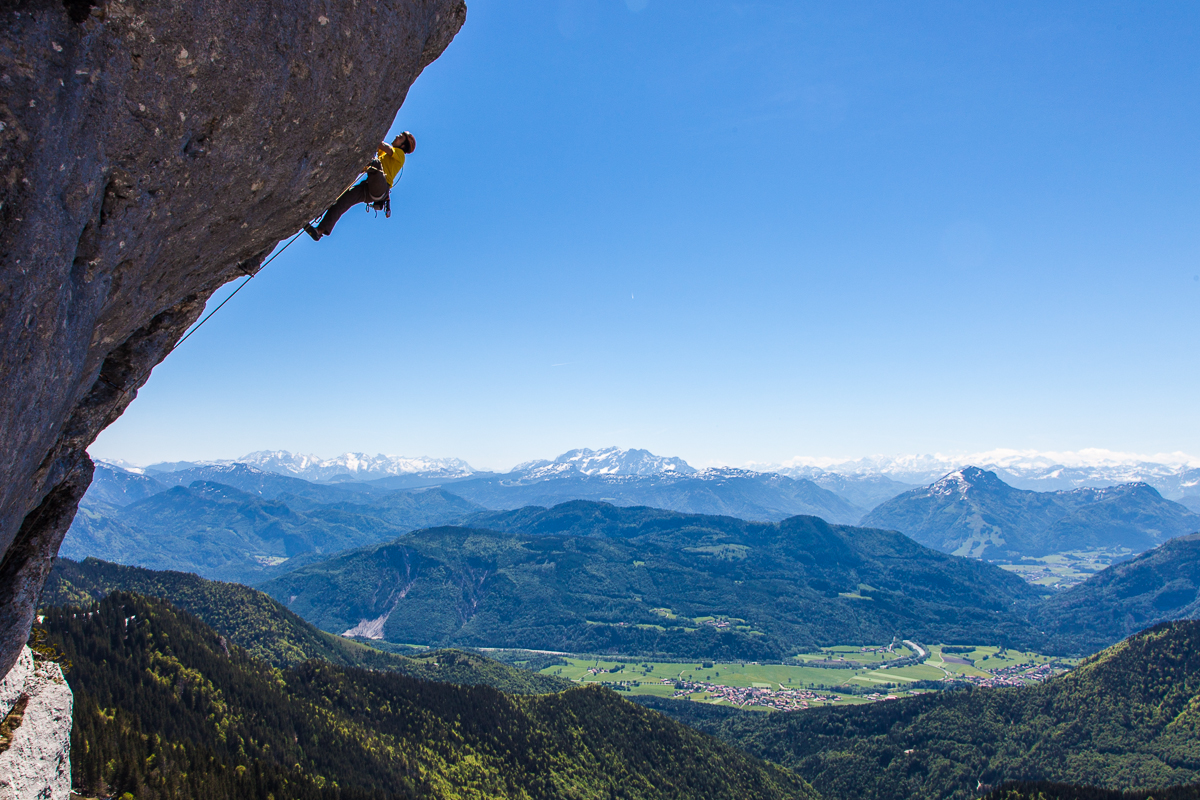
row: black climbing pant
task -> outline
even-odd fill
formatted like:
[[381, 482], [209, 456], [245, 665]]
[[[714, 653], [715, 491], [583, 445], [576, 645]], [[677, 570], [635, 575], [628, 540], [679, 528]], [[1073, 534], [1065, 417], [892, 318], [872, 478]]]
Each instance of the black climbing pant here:
[[325, 213], [316, 228], [323, 235], [329, 235], [342, 215], [352, 207], [360, 203], [380, 203], [388, 196], [389, 188], [383, 172], [373, 167], [368, 170], [366, 178], [345, 191]]

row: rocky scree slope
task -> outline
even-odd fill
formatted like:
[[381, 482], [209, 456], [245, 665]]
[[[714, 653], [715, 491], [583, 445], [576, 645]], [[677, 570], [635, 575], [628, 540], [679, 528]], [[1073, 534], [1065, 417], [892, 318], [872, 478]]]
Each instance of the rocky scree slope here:
[[10, 670], [25, 639], [41, 583], [92, 474], [85, 448], [130, 402], [154, 365], [161, 361], [221, 284], [256, 270], [275, 245], [333, 200], [385, 134], [414, 79], [443, 51], [466, 19], [463, 0], [362, 0], [358, 2], [183, 0], [19, 0], [5, 3], [0, 25], [0, 376], [0, 440], [0, 675]]

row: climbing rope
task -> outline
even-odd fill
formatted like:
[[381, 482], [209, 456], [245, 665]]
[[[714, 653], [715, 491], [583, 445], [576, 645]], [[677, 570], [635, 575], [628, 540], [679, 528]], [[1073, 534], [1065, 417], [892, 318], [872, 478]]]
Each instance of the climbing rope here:
[[227, 297], [215, 308], [196, 324], [177, 342], [166, 352], [164, 358], [181, 345], [211, 318], [259, 273], [293, 243], [304, 230], [300, 230], [287, 243], [262, 264], [256, 272], [247, 274], [246, 279]]
[[[215, 308], [194, 325], [190, 330], [165, 352], [163, 360], [180, 346], [206, 323], [227, 303], [258, 274], [276, 258], [284, 252], [304, 231], [300, 230], [285, 245], [274, 253], [259, 266], [258, 270], [252, 273], [247, 273], [245, 280], [239, 285]], [[142, 382], [151, 373], [153, 366], [130, 383], [129, 387], [124, 389], [116, 386], [101, 376], [97, 379], [111, 388], [115, 389], [123, 395]]]

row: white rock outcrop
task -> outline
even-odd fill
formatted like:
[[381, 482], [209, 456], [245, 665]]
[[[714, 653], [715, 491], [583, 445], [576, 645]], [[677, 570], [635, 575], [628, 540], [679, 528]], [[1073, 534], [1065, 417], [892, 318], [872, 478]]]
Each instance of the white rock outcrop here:
[[[30, 649], [26, 646], [12, 669], [0, 684], [0, 711], [3, 715], [7, 746], [0, 754], [0, 800], [68, 800], [71, 786], [70, 749], [73, 696], [58, 664], [51, 662], [35, 662]], [[0, 740], [0, 747], [5, 747], [5, 740]]]

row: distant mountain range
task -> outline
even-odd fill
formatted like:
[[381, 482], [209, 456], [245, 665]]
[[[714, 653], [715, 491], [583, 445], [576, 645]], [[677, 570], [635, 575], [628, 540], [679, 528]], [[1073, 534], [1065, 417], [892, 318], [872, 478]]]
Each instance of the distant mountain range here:
[[928, 487], [914, 489], [882, 503], [860, 521], [865, 526], [899, 530], [927, 546], [953, 554], [996, 560], [1012, 560], [1074, 550], [1123, 547], [1137, 554], [1168, 539], [1200, 530], [1200, 515], [1179, 504], [1165, 499], [1147, 483], [1134, 483], [1100, 489], [1086, 488], [1052, 492], [1035, 492], [1010, 487], [993, 472], [969, 466], [945, 476]]
[[262, 472], [325, 484], [338, 485], [365, 492], [441, 485], [469, 500], [489, 508], [508, 509], [534, 504], [549, 505], [586, 497], [622, 505], [646, 505], [693, 513], [725, 514], [741, 518], [778, 521], [797, 514], [812, 514], [840, 523], [853, 523], [879, 501], [912, 487], [883, 478], [823, 478], [830, 489], [808, 479], [730, 468], [697, 470], [678, 458], [657, 456], [645, 450], [610, 448], [600, 450], [574, 449], [552, 460], [530, 461], [502, 474], [477, 471], [461, 460], [348, 454], [329, 460], [279, 451], [261, 451], [233, 461], [157, 463], [138, 471], [146, 477], [171, 485], [187, 485], [193, 480], [221, 480], [222, 471], [245, 465]]
[[450, 479], [468, 476], [477, 472], [464, 461], [452, 458], [441, 459], [378, 455], [372, 456], [362, 453], [348, 453], [329, 459], [283, 451], [258, 451], [234, 460], [191, 462], [185, 461], [156, 463], [145, 468], [146, 473], [152, 475], [213, 466], [226, 466], [238, 463], [248, 465], [264, 471], [318, 482], [346, 480], [364, 481], [393, 476], [415, 476], [425, 478]]
[[[274, 595], [335, 634], [350, 631], [407, 642], [704, 654], [719, 650], [755, 659], [846, 637], [890, 638], [889, 630], [944, 638], [1006, 638], [1068, 652], [1088, 652], [1156, 621], [1198, 616], [1192, 538], [1164, 540], [1200, 529], [1200, 518], [1143, 484], [1040, 494], [1009, 487], [989, 472], [971, 467], [885, 503], [864, 520], [872, 527], [898, 530], [907, 536], [826, 525], [808, 516], [773, 524], [747, 522], [728, 514], [706, 516], [586, 501], [496, 511], [507, 502], [545, 502], [578, 491], [604, 496], [651, 498], [657, 505], [779, 508], [780, 498], [845, 502], [816, 486], [775, 475], [714, 470], [654, 476], [583, 475], [574, 463], [532, 467], [528, 482], [491, 476], [447, 484], [480, 503], [441, 488], [390, 491], [380, 482], [315, 483], [234, 463], [140, 476], [102, 463], [60, 552], [68, 558], [96, 558], [255, 584], [274, 578]], [[946, 553], [1016, 557], [1073, 548], [1122, 546], [1147, 552], [1043, 603], [1039, 591], [988, 564], [959, 581], [940, 572], [964, 568], [962, 560], [930, 552], [916, 542]], [[745, 621], [718, 628], [692, 625], [693, 618], [722, 615]], [[408, 532], [446, 525], [492, 530], [484, 533]], [[398, 591], [410, 600], [396, 614], [389, 609]], [[427, 580], [440, 589], [414, 604]], [[530, 550], [529, 537], [558, 537]], [[401, 567], [421, 579], [406, 588]]]
[[[261, 471], [317, 483], [370, 484], [370, 488], [390, 490], [471, 482], [458, 493], [486, 495], [494, 508], [514, 508], [534, 502], [558, 502], [579, 497], [592, 497], [626, 503], [654, 504], [656, 499], [680, 510], [734, 514], [750, 518], [781, 519], [796, 513], [822, 513], [841, 522], [851, 522], [879, 501], [912, 487], [880, 478], [824, 480], [836, 491], [803, 478], [782, 480], [775, 474], [739, 469], [696, 470], [680, 458], [658, 456], [645, 450], [610, 447], [601, 450], [575, 449], [554, 459], [525, 462], [506, 473], [479, 472], [460, 459], [415, 458], [347, 453], [331, 460], [279, 451], [261, 451], [233, 460], [197, 462], [162, 462], [143, 468], [116, 462], [110, 465], [177, 485], [185, 485], [201, 473], [211, 477], [213, 469], [245, 465]], [[709, 497], [693, 508], [681, 494], [710, 494], [701, 484], [687, 484], [688, 479], [708, 481], [744, 483], [759, 479], [783, 488], [781, 498], [771, 498], [772, 490], [758, 493], [757, 499], [734, 501], [727, 507]], [[666, 484], [675, 487], [665, 491], [672, 499], [656, 498], [655, 491]], [[535, 490], [528, 488], [537, 483], [548, 484]]]
[[862, 508], [808, 480], [728, 468], [686, 472], [669, 471], [647, 474], [628, 474], [607, 472], [583, 473], [574, 464], [552, 462], [532, 467], [526, 471], [470, 479], [447, 485], [447, 489], [481, 506], [496, 509], [514, 509], [532, 505], [549, 506], [575, 499], [589, 499], [624, 506], [647, 506], [680, 512], [730, 516], [749, 520], [778, 521], [797, 515], [812, 515], [837, 523], [854, 524], [863, 514]]
[[[505, 474], [477, 473], [451, 478], [435, 476], [436, 470], [362, 480], [340, 479], [318, 482], [237, 462], [147, 469], [138, 474], [101, 461], [61, 552], [71, 558], [95, 557], [149, 567], [193, 570], [207, 577], [254, 582], [339, 550], [382, 542], [417, 528], [468, 523], [483, 511], [553, 506], [576, 499], [777, 523], [797, 515], [816, 516], [833, 523], [895, 529], [941, 551], [1006, 561], [1074, 549], [1123, 548], [1138, 553], [1174, 536], [1200, 530], [1200, 515], [1164, 498], [1146, 484], [1044, 493], [1014, 489], [991, 472], [972, 467], [954, 472], [929, 486], [892, 495], [908, 486], [880, 476], [849, 478], [828, 473], [811, 480], [730, 468], [695, 470], [678, 459], [663, 459], [648, 452], [612, 449], [604, 451], [579, 450]], [[289, 461], [275, 453], [260, 463], [277, 466]], [[869, 512], [848, 497], [863, 503], [890, 497]]]
[[1094, 449], [1064, 453], [1008, 450], [1001, 449], [959, 456], [925, 455], [894, 456], [874, 456], [853, 460], [838, 461], [833, 459], [795, 459], [789, 463], [762, 467], [766, 471], [815, 480], [828, 473], [851, 477], [881, 476], [909, 484], [926, 485], [951, 472], [970, 466], [977, 466], [994, 472], [1012, 487], [1045, 492], [1085, 487], [1098, 488], [1134, 482], [1144, 482], [1156, 488], [1165, 498], [1200, 505], [1200, 460], [1180, 453], [1143, 456]]
[[[92, 556], [131, 565], [196, 572], [206, 577], [252, 583], [303, 562], [305, 556], [319, 556], [390, 539], [414, 529], [463, 520], [483, 509], [441, 489], [396, 492], [347, 490], [340, 485], [322, 485], [259, 471], [243, 465], [203, 467], [162, 476], [164, 480], [128, 473], [100, 463], [93, 482], [59, 551], [64, 557], [80, 559]], [[171, 485], [170, 478], [193, 477], [187, 486]]]
[[[1052, 452], [997, 450], [958, 456], [927, 455], [875, 456], [852, 460], [798, 458], [782, 464], [748, 466], [744, 470], [812, 481], [819, 487], [834, 492], [864, 512], [914, 486], [930, 484], [945, 475], [971, 465], [992, 471], [1012, 487], [1045, 492], [1087, 487], [1098, 488], [1134, 482], [1148, 483], [1164, 496], [1200, 512], [1200, 460], [1180, 453], [1144, 456], [1094, 449], [1075, 452]], [[460, 459], [392, 456], [349, 453], [330, 459], [281, 451], [258, 451], [238, 459], [201, 462], [164, 462], [140, 468], [118, 461], [113, 465], [151, 475], [209, 466], [242, 463], [267, 471], [317, 482], [388, 480], [387, 488], [398, 489], [497, 474], [478, 471]], [[554, 459], [526, 462], [502, 474], [509, 479], [550, 478], [561, 469], [587, 476], [629, 476], [690, 475], [699, 472], [682, 459], [655, 455], [645, 450], [610, 447], [598, 450], [574, 449]]]

